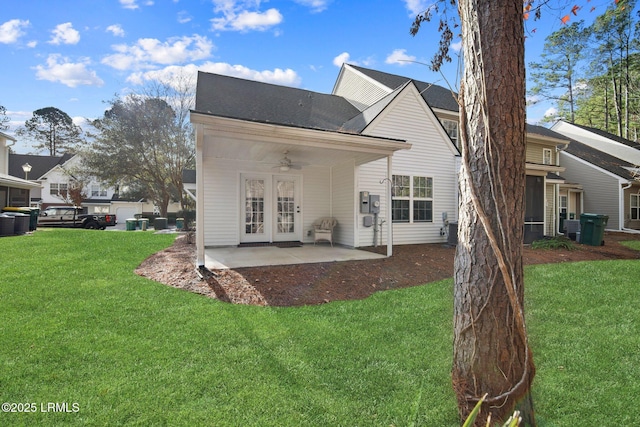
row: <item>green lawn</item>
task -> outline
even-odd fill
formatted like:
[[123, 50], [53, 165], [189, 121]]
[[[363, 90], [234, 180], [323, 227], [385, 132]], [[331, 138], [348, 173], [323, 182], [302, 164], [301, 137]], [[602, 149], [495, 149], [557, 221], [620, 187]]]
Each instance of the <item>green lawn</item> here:
[[[40, 230], [32, 235], [0, 239], [0, 393], [3, 402], [36, 404], [36, 413], [0, 413], [0, 425], [52, 425], [372, 426], [455, 426], [459, 423], [450, 381], [452, 331], [452, 281], [448, 280], [409, 289], [379, 293], [365, 300], [333, 303], [320, 306], [285, 308], [234, 306], [149, 281], [133, 274], [133, 268], [149, 255], [171, 244], [173, 235], [85, 230]], [[527, 304], [530, 336], [538, 368], [534, 392], [540, 426], [575, 426], [577, 420], [592, 425], [631, 425], [633, 409], [640, 403], [640, 342], [639, 333], [640, 309], [639, 264], [636, 260], [536, 266], [527, 269]], [[47, 410], [49, 403], [67, 404], [69, 412]]]

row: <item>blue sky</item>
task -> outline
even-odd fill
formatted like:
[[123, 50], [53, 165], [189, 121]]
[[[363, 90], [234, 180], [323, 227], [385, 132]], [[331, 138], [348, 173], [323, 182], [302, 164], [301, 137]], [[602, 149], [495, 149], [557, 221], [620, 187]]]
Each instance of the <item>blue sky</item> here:
[[[79, 125], [86, 119], [100, 118], [112, 97], [140, 90], [147, 82], [181, 71], [194, 74], [199, 70], [224, 74], [329, 93], [332, 89], [341, 64], [346, 62], [442, 85], [456, 85], [456, 63], [446, 66], [442, 75], [431, 72], [427, 67], [416, 62], [428, 63], [437, 48], [438, 36], [436, 23], [426, 24], [415, 38], [408, 33], [415, 14], [428, 8], [430, 0], [165, 0], [3, 0], [0, 21], [0, 54], [3, 60], [0, 100], [12, 121], [9, 133], [30, 118], [32, 111], [53, 105], [70, 115]], [[568, 13], [573, 3], [558, 0], [559, 10], [546, 12], [542, 21], [527, 22], [526, 63], [537, 59], [546, 36], [561, 27], [560, 16]], [[614, 0], [592, 0], [577, 19], [590, 20]], [[533, 122], [544, 114], [544, 105], [528, 111], [528, 121]], [[14, 148], [20, 153], [32, 152], [26, 141], [19, 141]]]

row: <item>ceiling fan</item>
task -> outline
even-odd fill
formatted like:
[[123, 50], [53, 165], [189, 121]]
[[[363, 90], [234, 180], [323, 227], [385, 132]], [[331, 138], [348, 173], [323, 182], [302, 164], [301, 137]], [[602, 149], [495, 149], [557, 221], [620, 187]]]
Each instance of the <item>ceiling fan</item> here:
[[274, 169], [278, 169], [282, 172], [285, 172], [291, 170], [289, 169], [294, 169], [298, 170], [302, 168], [303, 163], [296, 164], [291, 161], [292, 160], [288, 158], [288, 150], [283, 151], [284, 157], [280, 160], [278, 165], [273, 167]]

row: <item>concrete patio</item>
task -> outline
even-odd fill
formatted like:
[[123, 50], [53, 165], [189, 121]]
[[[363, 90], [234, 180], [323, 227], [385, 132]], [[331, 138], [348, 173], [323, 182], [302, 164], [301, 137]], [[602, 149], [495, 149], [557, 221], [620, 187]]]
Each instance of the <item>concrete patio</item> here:
[[235, 268], [280, 265], [359, 260], [381, 259], [387, 256], [367, 251], [335, 246], [323, 245], [304, 245], [300, 247], [293, 247], [281, 248], [273, 246], [255, 247], [239, 247], [211, 248], [205, 250], [205, 266], [209, 269], [231, 269]]

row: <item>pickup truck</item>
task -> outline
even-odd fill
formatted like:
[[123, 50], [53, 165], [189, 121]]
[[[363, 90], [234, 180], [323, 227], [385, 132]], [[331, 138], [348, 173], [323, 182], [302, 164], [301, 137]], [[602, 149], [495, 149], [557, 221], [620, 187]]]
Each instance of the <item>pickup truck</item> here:
[[107, 226], [114, 226], [116, 223], [116, 217], [112, 214], [84, 214], [82, 208], [67, 206], [51, 206], [40, 212], [37, 223], [38, 226], [47, 227], [71, 227], [91, 229], [100, 229], [104, 230]]

